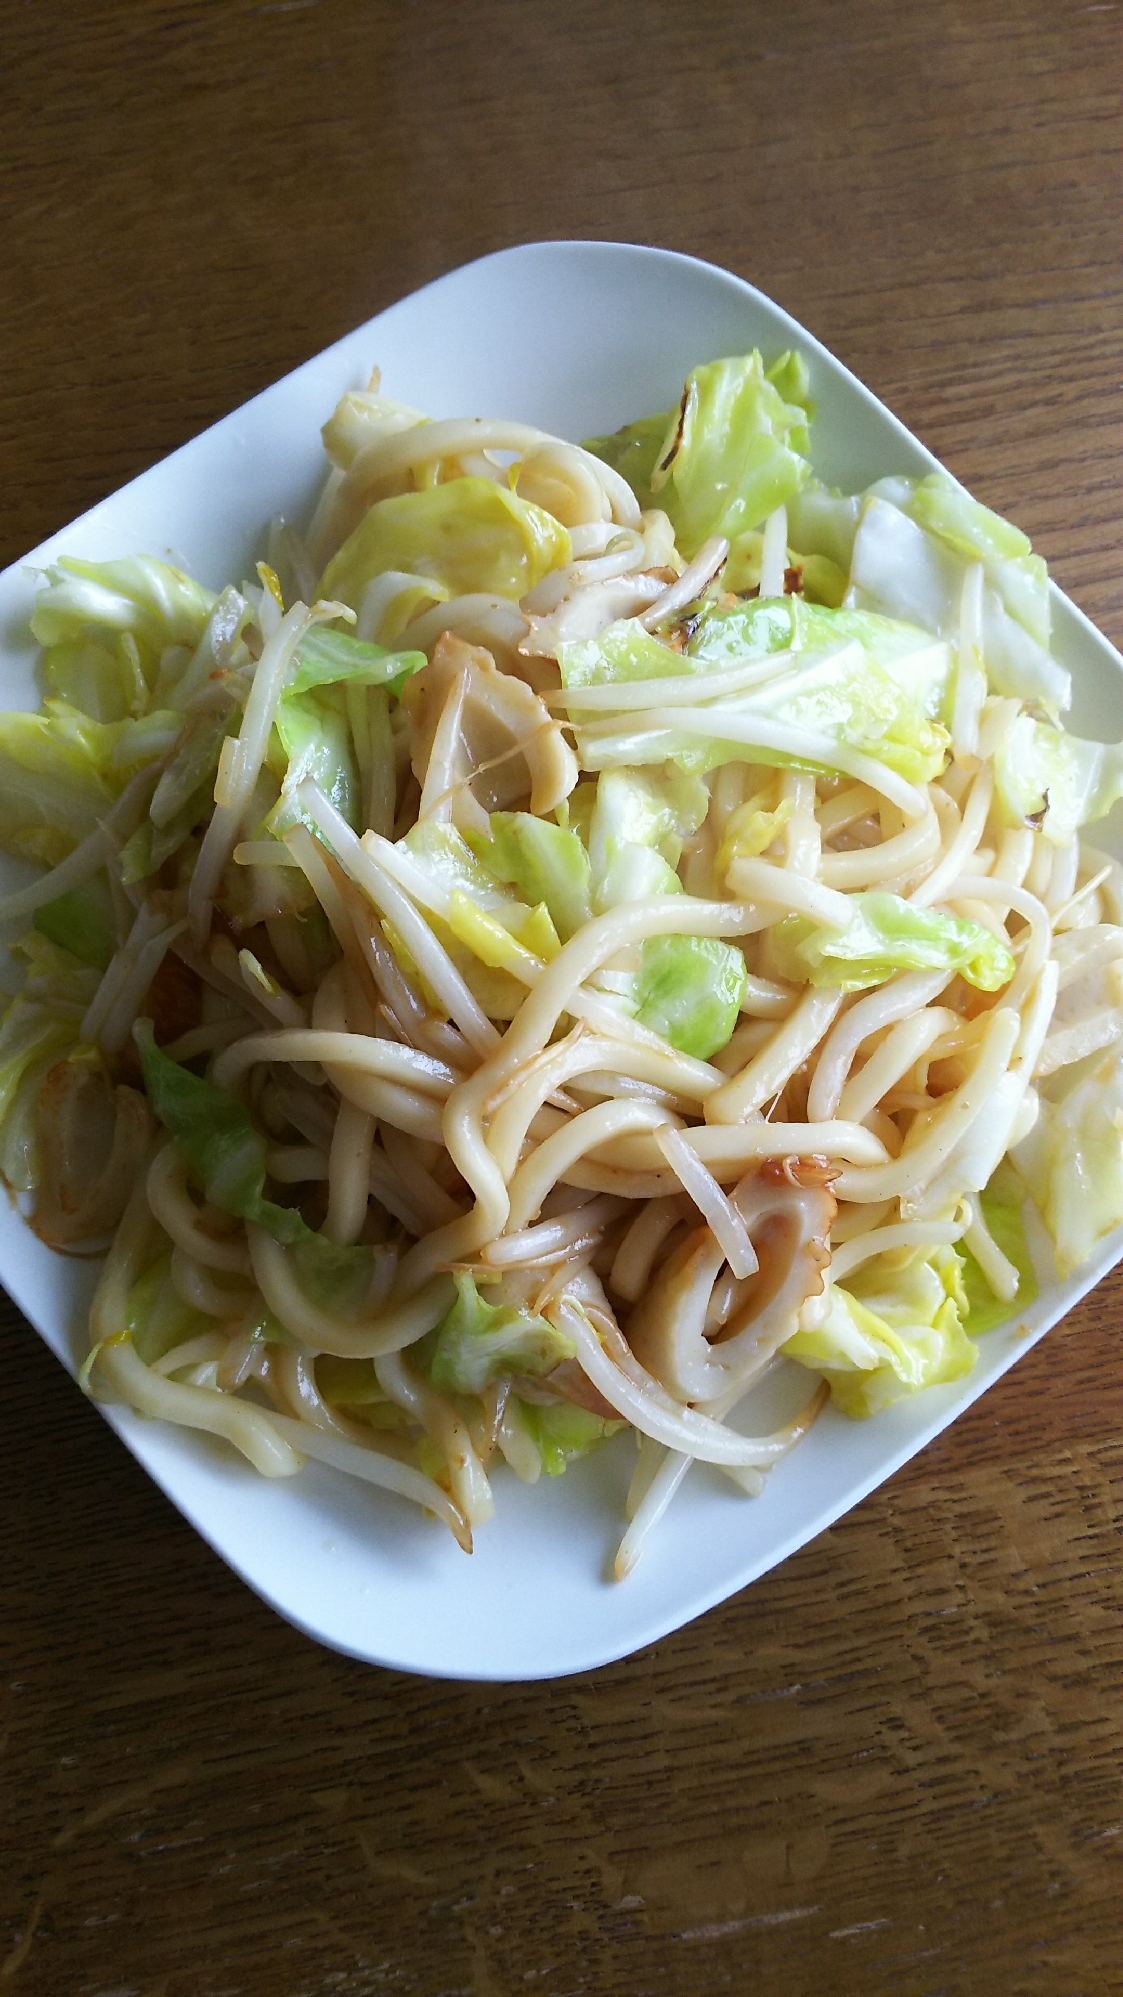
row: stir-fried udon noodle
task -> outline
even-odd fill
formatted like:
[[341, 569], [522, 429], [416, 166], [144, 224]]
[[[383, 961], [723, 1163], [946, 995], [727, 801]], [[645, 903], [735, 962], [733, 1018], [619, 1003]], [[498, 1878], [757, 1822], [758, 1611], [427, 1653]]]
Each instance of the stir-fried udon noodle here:
[[[812, 474], [808, 379], [797, 356], [699, 366], [677, 406], [582, 447], [504, 419], [431, 420], [369, 388], [346, 395], [323, 432], [331, 468], [310, 526], [274, 521], [257, 575], [216, 594], [156, 559], [61, 560], [43, 576], [33, 619], [47, 692], [41, 711], [0, 720], [0, 840], [48, 870], [0, 906], [28, 973], [0, 1028], [0, 1166], [43, 1240], [65, 1253], [103, 1254], [84, 1381], [97, 1396], [224, 1439], [267, 1476], [289, 1476], [310, 1456], [422, 1506], [470, 1550], [499, 1464], [534, 1482], [630, 1425], [638, 1448], [616, 1573], [626, 1574], [693, 1465], [713, 1466], [751, 1496], [831, 1402], [855, 1417], [968, 1372], [978, 1336], [1030, 1303], [1037, 1284], [1025, 1227], [1071, 1272], [1123, 1216], [1123, 872], [1077, 834], [1121, 789], [1118, 752], [1064, 731], [1069, 677], [1049, 652], [1049, 584], [1025, 537], [942, 477], [888, 478], [856, 497], [827, 491]], [[779, 1371], [806, 1384], [781, 1428], [753, 1434], [753, 1391]]]

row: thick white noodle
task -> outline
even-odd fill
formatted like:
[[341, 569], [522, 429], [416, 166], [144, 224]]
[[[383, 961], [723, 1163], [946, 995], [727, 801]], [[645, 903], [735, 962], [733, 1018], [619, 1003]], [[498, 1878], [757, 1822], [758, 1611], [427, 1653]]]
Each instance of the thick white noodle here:
[[657, 1133], [657, 1141], [667, 1161], [709, 1226], [734, 1275], [742, 1279], [757, 1272], [759, 1262], [743, 1218], [694, 1151], [673, 1126], [668, 1125]]
[[807, 1115], [811, 1123], [834, 1118], [852, 1062], [863, 1040], [884, 1027], [909, 1016], [929, 1004], [951, 981], [951, 975], [942, 971], [904, 973], [866, 997], [860, 998], [841, 1016], [823, 1046], [808, 1090]]
[[574, 1340], [580, 1365], [599, 1392], [637, 1431], [701, 1461], [736, 1466], [767, 1468], [780, 1453], [771, 1438], [747, 1438], [725, 1429], [717, 1422], [677, 1403], [634, 1363], [627, 1373], [605, 1351], [584, 1311], [563, 1297], [555, 1308], [559, 1322]]

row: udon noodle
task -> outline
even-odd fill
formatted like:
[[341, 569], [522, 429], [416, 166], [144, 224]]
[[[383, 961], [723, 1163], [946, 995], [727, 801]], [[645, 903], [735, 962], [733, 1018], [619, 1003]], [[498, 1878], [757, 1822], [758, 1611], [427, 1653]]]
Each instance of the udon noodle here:
[[[3, 1169], [44, 1240], [65, 1253], [104, 1253], [83, 1380], [95, 1395], [223, 1439], [265, 1476], [290, 1476], [310, 1457], [424, 1507], [467, 1549], [492, 1510], [495, 1465], [533, 1482], [629, 1425], [639, 1446], [617, 1574], [627, 1574], [693, 1464], [713, 1466], [750, 1496], [813, 1425], [828, 1399], [854, 1416], [969, 1370], [974, 1335], [1030, 1301], [1036, 1280], [1023, 1226], [1030, 1193], [1070, 1268], [1123, 1213], [1111, 1189], [1076, 1218], [1090, 1155], [1120, 1181], [1116, 1052], [1123, 1043], [1123, 873], [1077, 833], [1111, 801], [1105, 751], [1063, 733], [1064, 680], [1041, 626], [1043, 580], [1017, 534], [943, 481], [888, 480], [854, 501], [817, 487], [803, 455], [807, 384], [791, 355], [764, 374], [758, 357], [696, 370], [679, 410], [586, 448], [506, 420], [428, 420], [369, 389], [346, 397], [324, 431], [331, 469], [307, 535], [278, 520], [256, 580], [212, 594], [147, 557], [49, 570], [35, 616], [51, 695], [39, 717], [6, 717], [5, 763], [38, 770], [7, 843], [49, 870], [1, 906], [31, 966], [0, 1032]], [[753, 1390], [782, 1372], [806, 1383], [779, 1429], [752, 1422]], [[734, 457], [748, 399], [758, 451]]]

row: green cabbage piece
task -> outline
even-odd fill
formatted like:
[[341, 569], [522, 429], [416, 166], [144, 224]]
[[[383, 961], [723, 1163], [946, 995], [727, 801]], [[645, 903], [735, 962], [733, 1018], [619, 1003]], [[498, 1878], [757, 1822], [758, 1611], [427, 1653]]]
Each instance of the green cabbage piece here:
[[312, 824], [293, 794], [301, 781], [313, 779], [353, 830], [358, 830], [361, 794], [359, 773], [347, 714], [328, 697], [316, 691], [285, 692], [278, 703], [267, 759], [269, 767], [282, 784], [282, 797], [265, 822], [265, 831], [279, 835], [294, 822]]
[[609, 840], [603, 864], [596, 871], [595, 909], [597, 913], [604, 913], [611, 908], [663, 894], [683, 892], [682, 885], [674, 869], [654, 848], [631, 842]]
[[[349, 685], [386, 685], [395, 693], [411, 673], [426, 664], [423, 652], [391, 652], [328, 627], [316, 627], [302, 641], [280, 700], [267, 754], [267, 766], [288, 793], [305, 778], [313, 778], [352, 827], [358, 829], [360, 781], [349, 723], [341, 693], [331, 691]], [[238, 725], [236, 716], [199, 715], [184, 725], [178, 714], [165, 717], [179, 743], [157, 786], [148, 818], [126, 844], [121, 860], [126, 883], [148, 879], [210, 813], [223, 738]], [[297, 803], [286, 794], [258, 830], [263, 836], [280, 835], [294, 822], [311, 823]], [[303, 887], [295, 879], [282, 885], [303, 904]], [[228, 612], [237, 625], [236, 604]]]
[[963, 1320], [968, 1308], [960, 1258], [954, 1249], [944, 1247], [926, 1254], [919, 1250], [903, 1268], [894, 1256], [876, 1256], [854, 1273], [846, 1286], [830, 1285], [827, 1321], [814, 1331], [797, 1331], [781, 1348], [785, 1355], [816, 1371], [829, 1381], [832, 1403], [851, 1418], [866, 1417], [909, 1394], [957, 1379], [972, 1371], [978, 1352], [964, 1331]]
[[146, 1365], [152, 1365], [176, 1346], [213, 1329], [213, 1321], [183, 1301], [171, 1280], [171, 1256], [162, 1256], [147, 1269], [132, 1287], [126, 1299], [123, 1330], [128, 1331], [138, 1355]]
[[977, 1261], [965, 1243], [959, 1243], [958, 1251], [962, 1264], [962, 1279], [966, 1302], [964, 1328], [968, 1336], [975, 1339], [1007, 1320], [1015, 1311], [1022, 1312], [1037, 1298], [1039, 1285], [1026, 1239], [1022, 1217], [1026, 1190], [1014, 1167], [1004, 1160], [979, 1198], [983, 1219], [995, 1243], [1017, 1271], [1019, 1280], [1015, 1298], [1008, 1302], [996, 1297], [988, 1284]]
[[561, 945], [546, 903], [530, 908], [479, 859], [456, 828], [427, 819], [421, 821], [396, 845], [405, 885], [427, 914], [427, 919], [484, 1010], [493, 1018], [512, 1018], [525, 997], [526, 981], [518, 972], [533, 970], [532, 959], [552, 959]]
[[1048, 596], [1045, 566], [1027, 554], [995, 560], [984, 554], [986, 538], [980, 529], [973, 553], [965, 555], [961, 546], [973, 523], [964, 516], [962, 538], [950, 540], [913, 517], [919, 492], [921, 516], [955, 504], [975, 505], [947, 485], [885, 480], [866, 495], [852, 554], [850, 604], [905, 619], [940, 637], [954, 641], [959, 631], [962, 584], [970, 561], [982, 560], [984, 572], [982, 649], [991, 688], [1005, 695], [1038, 702], [1054, 715], [1070, 705], [1070, 674], [1049, 655]]
[[615, 621], [596, 639], [566, 641], [558, 647], [558, 658], [563, 686], [567, 689], [589, 685], [678, 677], [691, 670], [689, 660], [645, 629], [638, 620], [629, 618]]
[[788, 348], [766, 369], [766, 378], [786, 405], [802, 410], [804, 421], [802, 433], [792, 438], [793, 445], [805, 453], [810, 449], [809, 427], [815, 416], [816, 406], [810, 394], [810, 376], [806, 361], [798, 351]]
[[705, 817], [709, 803], [708, 791], [701, 779], [669, 764], [657, 769], [615, 769], [601, 773], [589, 827], [589, 847], [595, 912], [659, 894], [682, 892], [675, 870], [681, 854], [684, 838], [697, 829]]
[[215, 600], [214, 594], [185, 573], [148, 555], [136, 555], [98, 564], [64, 556], [46, 570], [46, 587], [39, 592], [31, 618], [33, 636], [45, 647], [111, 634], [131, 634], [142, 657], [155, 664], [166, 647], [177, 644], [195, 650]]
[[234, 1097], [171, 1059], [157, 1047], [151, 1020], [140, 1019], [132, 1030], [140, 1055], [146, 1092], [155, 1115], [170, 1133], [214, 1207], [260, 1225], [286, 1246], [308, 1238], [311, 1231], [297, 1212], [265, 1199], [266, 1141], [255, 1128], [249, 1110]]
[[[179, 1295], [171, 1278], [171, 1256], [165, 1254], [150, 1266], [132, 1287], [126, 1301], [124, 1325], [138, 1354], [146, 1364], [151, 1365], [188, 1340], [212, 1330], [214, 1321], [185, 1303]], [[254, 1342], [292, 1345], [293, 1339], [262, 1304], [256, 1323], [242, 1325]]]
[[165, 710], [112, 723], [101, 722], [53, 698], [36, 713], [12, 712], [0, 714], [0, 845], [15, 854], [53, 867], [97, 828], [131, 774], [167, 753], [179, 734], [182, 718]]
[[848, 586], [848, 575], [826, 556], [789, 548], [790, 566], [796, 567], [800, 573], [799, 591], [801, 600], [807, 604], [836, 608], [843, 606]]
[[711, 666], [725, 668], [791, 648], [800, 649], [801, 631], [799, 620], [801, 600], [793, 595], [776, 598], [751, 597], [732, 605], [718, 598], [705, 601], [688, 628], [684, 656], [678, 659], [677, 671], [681, 672]]
[[442, 583], [452, 595], [482, 591], [518, 599], [570, 556], [570, 536], [553, 517], [500, 484], [485, 478], [466, 477], [376, 502], [330, 562], [319, 585], [319, 595], [359, 608], [368, 582], [388, 570], [404, 570]]
[[661, 769], [614, 770], [602, 773], [598, 781], [589, 837], [591, 860], [595, 875], [608, 861], [613, 845], [631, 844], [653, 848], [672, 869], [679, 863], [684, 839], [701, 827], [710, 805], [706, 785], [697, 777], [671, 766]]
[[295, 821], [313, 825], [291, 794], [304, 779], [313, 779], [352, 829], [359, 830], [360, 778], [343, 691], [348, 686], [385, 686], [396, 695], [408, 677], [427, 663], [422, 652], [393, 652], [322, 625], [310, 631], [301, 643], [278, 706], [267, 761], [283, 787], [282, 799], [266, 821], [265, 830], [279, 836]]
[[388, 1397], [378, 1381], [372, 1359], [355, 1359], [320, 1353], [316, 1362], [317, 1384], [325, 1397], [337, 1405], [349, 1409], [364, 1409], [387, 1402]]
[[585, 924], [590, 916], [590, 859], [577, 833], [525, 812], [492, 812], [489, 818], [489, 836], [470, 832], [466, 838], [475, 856], [498, 881], [514, 886], [530, 907], [544, 903], [563, 943]]
[[[675, 870], [685, 838], [702, 824], [710, 800], [703, 781], [668, 764], [660, 769], [618, 769], [601, 773], [588, 829], [593, 909], [598, 912], [657, 895], [683, 892]], [[610, 979], [609, 987], [642, 1024], [663, 1035], [676, 1049], [705, 1058], [730, 1038], [744, 993], [746, 975], [743, 956], [733, 947], [712, 939], [666, 936], [644, 941], [637, 970], [601, 974], [600, 982]]]
[[346, 392], [321, 430], [325, 449], [336, 465], [345, 470], [349, 468], [358, 454], [371, 443], [430, 420], [419, 411], [369, 389]]
[[1056, 844], [1066, 844], [1083, 824], [1103, 817], [1123, 794], [1123, 744], [1105, 744], [1076, 737], [1062, 729], [1022, 714], [1017, 717], [994, 757], [996, 796], [1006, 822], [1019, 827], [1029, 820], [1038, 821], [1045, 836]]
[[662, 1035], [677, 1050], [699, 1059], [707, 1059], [727, 1043], [735, 1027], [746, 986], [746, 971], [743, 954], [732, 945], [713, 938], [665, 935], [647, 938], [643, 944], [641, 968], [634, 987], [636, 1017], [641, 1024]]
[[759, 353], [715, 361], [696, 368], [687, 378], [679, 408], [666, 418], [645, 418], [610, 437], [589, 439], [585, 447], [619, 470], [632, 486], [642, 507], [662, 507], [672, 522], [680, 551], [689, 559], [709, 536], [719, 533], [730, 539], [759, 525], [778, 506], [793, 498], [808, 476], [809, 406], [807, 369], [799, 356], [787, 352], [766, 373]]
[[994, 992], [1009, 981], [1016, 965], [1009, 947], [983, 924], [934, 909], [916, 906], [889, 892], [873, 890], [850, 896], [853, 913], [848, 927], [840, 932], [809, 924], [804, 917], [788, 917], [774, 931], [778, 971], [790, 952], [794, 978], [806, 977], [814, 986], [854, 991], [882, 982], [901, 969], [954, 970], [979, 989]]
[[530, 910], [512, 893], [504, 875], [478, 858], [475, 849], [453, 825], [422, 818], [398, 843], [418, 869], [418, 897], [424, 906], [437, 913], [445, 913], [448, 895], [463, 894], [483, 911], [501, 920], [528, 916]]
[[210, 816], [213, 806], [213, 776], [210, 783], [202, 785], [170, 820], [158, 826], [145, 818], [121, 850], [122, 879], [126, 885], [133, 885], [145, 880], [158, 871], [167, 859], [178, 850], [194, 829]]
[[[941, 724], [929, 718], [920, 702], [895, 673], [864, 651], [852, 649], [800, 660], [789, 672], [744, 697], [731, 700], [730, 711], [747, 712], [823, 733], [878, 760], [911, 782], [927, 783], [941, 773], [946, 757], [949, 736]], [[821, 610], [821, 618], [844, 615]], [[772, 760], [754, 752], [754, 760]]]
[[[852, 644], [822, 656], [802, 656], [775, 679], [745, 693], [731, 696], [714, 712], [714, 735], [689, 734], [670, 725], [654, 727], [642, 717], [620, 716], [617, 733], [597, 735], [578, 725], [578, 749], [586, 769], [647, 765], [672, 759], [681, 769], [701, 775], [728, 762], [749, 760], [774, 766], [831, 767], [827, 758], [813, 765], [782, 750], [723, 739], [720, 725], [724, 714], [751, 722], [756, 718], [808, 730], [874, 758], [913, 783], [932, 781], [945, 767], [948, 731], [925, 712], [931, 688], [921, 681], [915, 694], [900, 675]], [[705, 697], [704, 681], [698, 695]]]
[[74, 889], [41, 906], [32, 917], [35, 929], [85, 963], [103, 970], [107, 967], [116, 950], [116, 932], [113, 903], [106, 874], [102, 870]]
[[905, 507], [910, 517], [968, 562], [983, 561], [989, 582], [996, 590], [1008, 612], [1038, 644], [1047, 649], [1050, 641], [1050, 601], [1047, 564], [1033, 553], [1028, 537], [1018, 528], [972, 498], [944, 474], [935, 472], [917, 483]]
[[[802, 656], [796, 671], [803, 671], [823, 654], [829, 660], [847, 645], [861, 645], [864, 655], [891, 677], [911, 704], [933, 721], [946, 721], [951, 697], [951, 647], [917, 625], [875, 613], [807, 601], [796, 597], [767, 597], [729, 609], [713, 602], [687, 641], [687, 656], [730, 665], [739, 657], [760, 657], [787, 645]], [[751, 640], [741, 652], [734, 644], [738, 628]]]
[[952, 677], [951, 647], [916, 625], [869, 611], [811, 603], [796, 594], [778, 599], [755, 599], [730, 607], [719, 602], [707, 604], [686, 645], [686, 658], [726, 666], [789, 647], [809, 660], [818, 655], [835, 656], [846, 645], [859, 643], [866, 657], [888, 673], [908, 700], [930, 719], [948, 720]]
[[154, 1114], [170, 1133], [213, 1206], [263, 1228], [291, 1252], [293, 1268], [301, 1286], [320, 1307], [345, 1315], [363, 1310], [380, 1251], [365, 1246], [339, 1247], [308, 1227], [299, 1213], [265, 1198], [266, 1146], [243, 1103], [172, 1060], [156, 1046], [151, 1021], [141, 1019], [134, 1026], [134, 1038], [140, 1053], [145, 1086]]
[[110, 781], [116, 784], [126, 780], [142, 768], [168, 755], [177, 743], [183, 728], [183, 716], [171, 709], [153, 709], [143, 715], [127, 718], [112, 726], [115, 738], [110, 752], [108, 770]]
[[648, 510], [664, 502], [657, 501], [651, 487], [651, 480], [663, 450], [673, 412], [664, 411], [635, 420], [610, 435], [584, 439], [584, 448], [618, 471], [632, 489], [641, 507]]
[[32, 927], [10, 945], [12, 954], [27, 959], [28, 971], [20, 1001], [34, 1001], [62, 1017], [74, 1019], [75, 1025], [80, 1021], [101, 980], [101, 972], [85, 964], [67, 948], [56, 943]]
[[812, 475], [788, 505], [788, 526], [791, 545], [811, 555], [826, 559], [845, 576], [849, 575], [854, 542], [862, 505], [861, 495], [845, 495], [826, 488]]
[[[559, 648], [559, 664], [565, 688], [682, 676], [693, 671], [730, 667], [788, 649], [803, 655], [793, 672], [813, 662], [829, 664], [847, 645], [860, 644], [866, 659], [891, 677], [910, 715], [916, 710], [930, 719], [946, 719], [950, 698], [952, 655], [950, 646], [919, 626], [869, 611], [827, 607], [794, 595], [773, 599], [751, 599], [732, 605], [721, 599], [707, 601], [689, 625], [684, 653], [677, 652], [633, 619], [618, 619], [596, 639], [568, 641]], [[774, 690], [774, 699], [786, 698], [787, 676]], [[735, 705], [750, 696], [732, 696]]]
[[456, 1301], [437, 1330], [429, 1364], [430, 1382], [440, 1391], [478, 1395], [494, 1379], [514, 1375], [544, 1376], [560, 1363], [575, 1356], [575, 1341], [544, 1319], [503, 1304], [493, 1306], [482, 1298], [470, 1273], [455, 1273]]
[[797, 644], [795, 598], [751, 600], [730, 608], [707, 601], [686, 628], [691, 632], [681, 653], [633, 618], [615, 620], [595, 639], [565, 641], [558, 649], [558, 660], [564, 688], [678, 677], [713, 666], [729, 667]]
[[[409, 1433], [412, 1417], [389, 1398], [378, 1381], [372, 1360], [343, 1358], [328, 1354], [319, 1354], [316, 1361], [316, 1383], [325, 1400], [378, 1430]], [[432, 1342], [431, 1335], [419, 1343], [419, 1354]]]
[[1052, 1237], [1058, 1272], [1063, 1279], [1087, 1262], [1107, 1234], [1123, 1223], [1123, 1064], [1114, 1052], [1103, 1058], [1094, 1056], [1046, 1081], [1041, 1090], [1041, 1108], [1035, 1126], [1010, 1155]]
[[311, 629], [300, 642], [286, 685], [286, 696], [292, 696], [326, 684], [347, 684], [357, 686], [387, 686], [396, 694], [407, 678], [427, 664], [424, 652], [389, 650], [322, 624]]
[[910, 516], [930, 532], [936, 534], [957, 552], [972, 561], [1001, 561], [1025, 557], [1031, 553], [1031, 541], [1021, 530], [975, 500], [944, 473], [932, 473], [916, 483], [908, 503]]
[[927, 718], [945, 722], [949, 719], [953, 685], [953, 651], [945, 641], [933, 642], [930, 634], [905, 621], [847, 607], [834, 608], [794, 599], [795, 644], [806, 653], [831, 650], [851, 641], [861, 645], [866, 657], [886, 672]]
[[43, 672], [48, 694], [98, 721], [111, 723], [145, 711], [150, 697], [136, 645], [130, 634], [121, 634], [112, 647], [87, 639], [65, 640], [43, 651]]
[[113, 803], [118, 786], [110, 780], [110, 761], [117, 737], [115, 730], [59, 703], [47, 702], [39, 713], [0, 713], [0, 844], [12, 853], [53, 867], [97, 828]]
[[536, 1447], [544, 1474], [551, 1476], [561, 1475], [572, 1462], [581, 1458], [625, 1426], [623, 1422], [602, 1418], [568, 1401], [545, 1407], [517, 1401], [517, 1409], [522, 1425]]

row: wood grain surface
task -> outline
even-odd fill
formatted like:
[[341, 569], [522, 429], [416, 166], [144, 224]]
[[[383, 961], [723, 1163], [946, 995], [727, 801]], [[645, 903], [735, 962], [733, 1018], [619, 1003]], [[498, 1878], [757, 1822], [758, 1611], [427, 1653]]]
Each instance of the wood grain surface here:
[[[248, 1594], [170, 1510], [12, 1310], [2, 1324], [0, 1988], [52, 1997], [517, 1997], [690, 1997], [711, 1992], [1092, 1997], [1123, 1990], [1120, 1541], [1123, 1282], [1111, 1280], [911, 1468], [779, 1571], [654, 1649], [593, 1675], [543, 1686], [477, 1688], [412, 1680], [332, 1657], [293, 1632]], [[1030, 532], [1060, 581], [1117, 643], [1123, 640], [1123, 8], [1068, 0], [790, 0], [786, 7], [746, 0], [394, 0], [8, 2], [3, 9], [0, 561], [6, 561], [334, 338], [413, 287], [484, 251], [533, 237], [614, 237], [690, 250], [741, 272], [805, 322], [973, 487]]]

